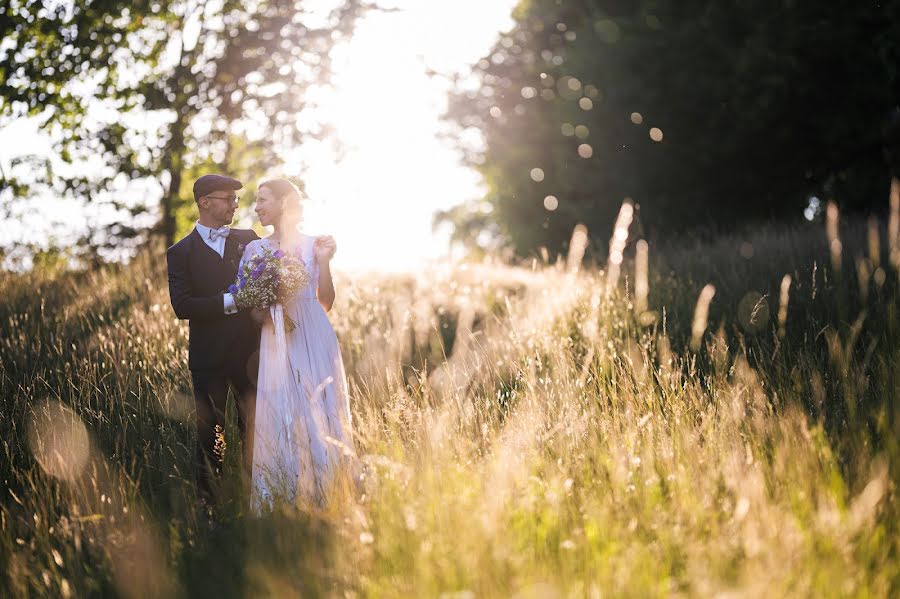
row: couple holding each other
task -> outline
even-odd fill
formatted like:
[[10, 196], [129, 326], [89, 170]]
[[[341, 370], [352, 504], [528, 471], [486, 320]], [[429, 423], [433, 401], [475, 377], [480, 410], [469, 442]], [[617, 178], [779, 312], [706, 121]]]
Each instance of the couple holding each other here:
[[[242, 457], [244, 474], [252, 483], [252, 504], [257, 511], [277, 499], [325, 505], [328, 489], [345, 457], [352, 454], [350, 413], [345, 373], [337, 339], [326, 314], [334, 302], [335, 293], [329, 265], [337, 246], [331, 237], [311, 237], [298, 231], [302, 214], [300, 193], [292, 183], [281, 178], [259, 184], [255, 210], [262, 225], [275, 227], [272, 235], [260, 239], [253, 230], [229, 228], [237, 206], [236, 191], [242, 188], [240, 181], [220, 175], [204, 175], [195, 181], [193, 191], [200, 216], [193, 231], [167, 250], [168, 279], [171, 303], [178, 318], [190, 320], [189, 363], [196, 406], [198, 489], [204, 500], [212, 501], [216, 475], [220, 472], [222, 455], [217, 437], [224, 431], [226, 400], [229, 386], [234, 388], [244, 453]], [[227, 288], [234, 282], [244, 261], [266, 250], [288, 252], [301, 259], [309, 275], [309, 284], [283, 305], [284, 314], [297, 325], [281, 337], [266, 309], [238, 310]], [[259, 353], [258, 369], [252, 355]]]

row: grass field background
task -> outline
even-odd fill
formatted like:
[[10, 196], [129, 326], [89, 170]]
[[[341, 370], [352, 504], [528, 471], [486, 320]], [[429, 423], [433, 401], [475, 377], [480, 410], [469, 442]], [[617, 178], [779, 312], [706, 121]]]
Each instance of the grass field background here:
[[74, 273], [48, 267], [25, 274], [0, 274], [0, 474], [0, 596], [361, 596], [382, 597], [835, 596], [890, 597], [900, 593], [897, 485], [900, 462], [900, 336], [896, 230], [875, 220], [838, 223], [834, 212], [826, 224], [793, 229], [768, 227], [708, 240], [685, 240], [626, 247], [622, 264], [581, 265], [580, 255], [507, 266], [487, 263], [433, 267], [417, 274], [339, 277], [333, 319], [350, 380], [356, 449], [364, 472], [360, 487], [341, 486], [325, 511], [283, 507], [260, 518], [246, 515], [238, 493], [234, 429], [226, 431], [226, 504], [212, 524], [195, 509], [192, 462], [193, 434], [186, 324], [176, 320], [169, 304], [162, 255], [146, 253], [127, 265]]

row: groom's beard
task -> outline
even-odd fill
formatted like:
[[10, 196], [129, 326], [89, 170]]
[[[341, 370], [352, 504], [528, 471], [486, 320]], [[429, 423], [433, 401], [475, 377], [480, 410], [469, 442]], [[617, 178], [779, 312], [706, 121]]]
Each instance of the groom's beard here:
[[219, 220], [221, 224], [218, 226], [229, 226], [233, 224], [234, 220], [235, 211], [233, 210], [223, 214]]

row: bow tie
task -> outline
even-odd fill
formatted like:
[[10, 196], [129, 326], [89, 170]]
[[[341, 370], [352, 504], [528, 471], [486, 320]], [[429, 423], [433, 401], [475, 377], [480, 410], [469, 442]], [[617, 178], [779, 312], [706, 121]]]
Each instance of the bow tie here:
[[220, 238], [226, 239], [229, 235], [231, 230], [228, 226], [224, 226], [217, 229], [210, 229], [209, 234], [209, 239], [214, 242]]

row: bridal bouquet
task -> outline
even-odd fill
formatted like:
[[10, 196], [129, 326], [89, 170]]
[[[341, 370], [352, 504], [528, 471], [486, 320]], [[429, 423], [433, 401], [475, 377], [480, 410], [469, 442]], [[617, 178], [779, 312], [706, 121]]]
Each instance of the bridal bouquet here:
[[[309, 284], [310, 277], [303, 263], [297, 258], [280, 250], [274, 251], [265, 248], [261, 253], [255, 254], [246, 260], [238, 273], [237, 281], [228, 288], [238, 309], [271, 307], [283, 303]], [[285, 313], [285, 325], [288, 332], [295, 329], [296, 325]]]

